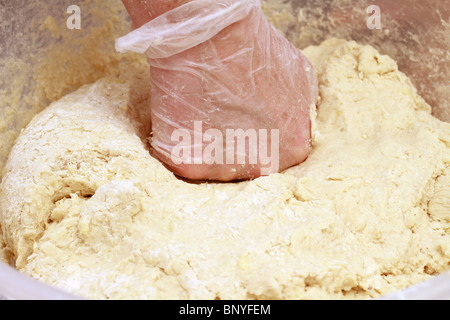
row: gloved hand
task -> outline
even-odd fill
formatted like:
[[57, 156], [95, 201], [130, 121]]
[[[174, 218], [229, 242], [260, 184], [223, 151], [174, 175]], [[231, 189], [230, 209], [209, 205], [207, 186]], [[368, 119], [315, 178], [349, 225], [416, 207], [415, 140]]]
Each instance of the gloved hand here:
[[[259, 0], [207, 0], [181, 1], [153, 0], [148, 3], [144, 0], [130, 1], [123, 0], [136, 26], [150, 22], [117, 41], [116, 48], [120, 51], [134, 51], [146, 54], [151, 67], [152, 146], [157, 157], [176, 174], [189, 179], [227, 181], [253, 178], [281, 171], [304, 161], [311, 150], [311, 134], [310, 111], [318, 96], [318, 86], [314, 70], [307, 58], [272, 27], [261, 10]], [[236, 140], [230, 130], [235, 130]]]

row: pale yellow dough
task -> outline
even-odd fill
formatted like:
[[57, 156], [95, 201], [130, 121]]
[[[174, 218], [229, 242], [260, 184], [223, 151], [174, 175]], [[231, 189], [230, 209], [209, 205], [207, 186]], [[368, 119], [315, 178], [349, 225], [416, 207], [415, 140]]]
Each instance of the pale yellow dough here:
[[0, 193], [0, 219], [7, 250], [19, 270], [52, 285], [84, 297], [104, 299], [329, 299], [378, 297], [420, 282], [450, 268], [450, 125], [430, 116], [430, 107], [416, 93], [408, 78], [398, 71], [396, 63], [371, 47], [332, 38], [318, 47], [311, 47], [305, 50], [317, 69], [320, 83], [320, 100], [313, 121], [314, 150], [306, 162], [283, 173], [248, 182], [221, 184], [191, 184], [178, 179], [149, 154], [138, 124], [149, 120], [133, 106], [147, 103], [147, 87], [137, 88], [149, 70], [131, 71], [138, 79], [103, 79], [57, 101], [37, 116], [21, 135], [11, 153]]

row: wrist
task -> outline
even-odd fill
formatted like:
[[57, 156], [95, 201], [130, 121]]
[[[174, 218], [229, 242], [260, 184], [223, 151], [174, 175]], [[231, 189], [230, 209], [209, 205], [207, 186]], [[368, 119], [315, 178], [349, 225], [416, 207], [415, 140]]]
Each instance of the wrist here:
[[136, 28], [138, 28], [165, 13], [176, 8], [194, 0], [122, 0], [122, 1], [130, 16]]

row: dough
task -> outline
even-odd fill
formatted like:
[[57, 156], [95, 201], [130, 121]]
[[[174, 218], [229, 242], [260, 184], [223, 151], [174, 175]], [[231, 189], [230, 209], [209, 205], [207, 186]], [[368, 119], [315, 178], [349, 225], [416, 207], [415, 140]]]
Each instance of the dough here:
[[306, 162], [283, 173], [246, 182], [222, 184], [195, 184], [180, 180], [150, 155], [144, 135], [148, 115], [138, 113], [147, 102], [147, 88], [137, 86], [149, 71], [145, 68], [124, 79], [106, 78], [84, 87], [54, 103], [36, 117], [21, 135], [11, 153], [0, 191], [0, 221], [7, 250], [20, 271], [59, 288], [88, 298], [107, 299], [330, 299], [378, 297], [420, 282], [449, 269], [450, 258], [450, 125], [432, 117], [430, 109], [392, 59], [381, 55], [373, 47], [331, 38], [320, 46], [304, 50], [318, 71], [321, 98], [313, 120], [314, 149]]

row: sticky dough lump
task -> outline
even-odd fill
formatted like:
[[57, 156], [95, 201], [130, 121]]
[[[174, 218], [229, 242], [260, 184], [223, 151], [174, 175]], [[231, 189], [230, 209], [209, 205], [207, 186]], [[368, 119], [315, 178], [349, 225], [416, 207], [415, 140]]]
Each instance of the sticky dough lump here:
[[110, 299], [329, 299], [378, 297], [422, 281], [450, 268], [450, 125], [431, 117], [429, 106], [418, 96], [409, 79], [398, 70], [395, 61], [378, 53], [374, 48], [331, 38], [320, 46], [307, 48], [304, 52], [312, 61], [317, 71], [320, 84], [320, 100], [313, 118], [313, 151], [307, 161], [282, 173], [245, 182], [221, 184], [210, 183], [196, 184], [179, 180], [151, 155], [139, 129], [139, 118], [130, 108], [135, 101], [145, 105], [145, 94], [130, 88], [137, 81], [107, 78], [86, 86], [54, 103], [36, 117], [22, 133], [11, 153], [0, 193], [0, 221], [7, 251], [19, 270], [56, 287], [87, 298]]

